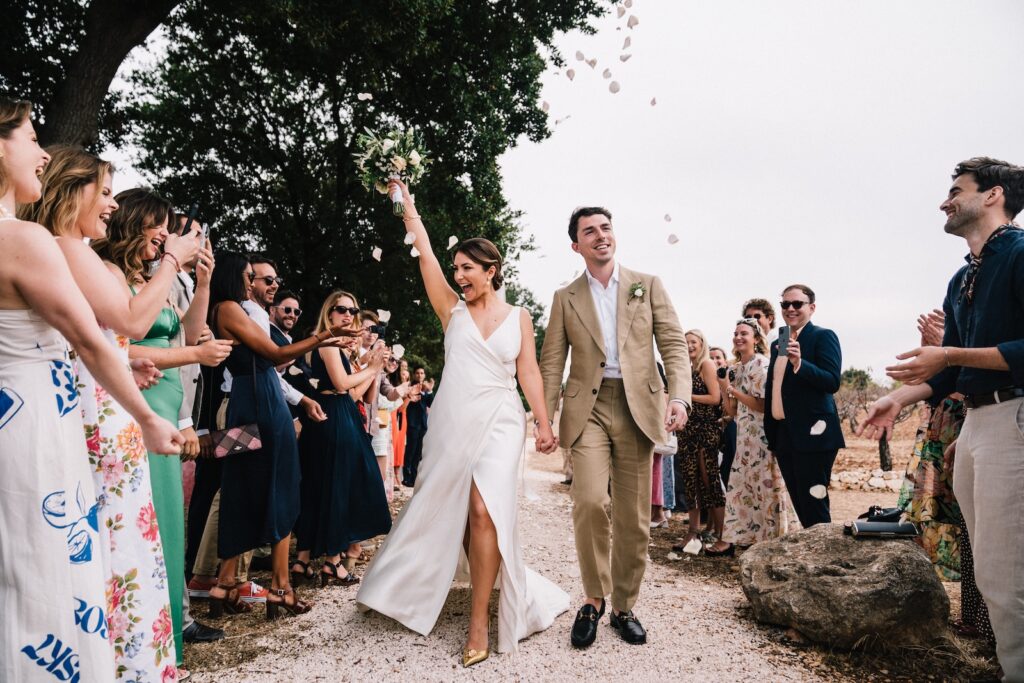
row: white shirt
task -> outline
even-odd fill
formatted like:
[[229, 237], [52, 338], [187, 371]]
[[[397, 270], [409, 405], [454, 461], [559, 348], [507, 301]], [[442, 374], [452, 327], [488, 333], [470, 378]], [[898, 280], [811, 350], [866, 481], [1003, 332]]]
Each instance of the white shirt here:
[[619, 281], [619, 265], [616, 263], [607, 288], [590, 273], [589, 269], [585, 270], [594, 304], [598, 314], [606, 358], [603, 375], [604, 378], [622, 378], [617, 339], [617, 312]]
[[[270, 322], [269, 313], [261, 306], [247, 299], [240, 304], [249, 317], [270, 337]], [[286, 401], [292, 405], [299, 405], [304, 395], [284, 380], [283, 373], [278, 372], [282, 393]], [[224, 373], [224, 380], [221, 388], [224, 393], [229, 394], [232, 386], [232, 377], [230, 371], [225, 368]]]

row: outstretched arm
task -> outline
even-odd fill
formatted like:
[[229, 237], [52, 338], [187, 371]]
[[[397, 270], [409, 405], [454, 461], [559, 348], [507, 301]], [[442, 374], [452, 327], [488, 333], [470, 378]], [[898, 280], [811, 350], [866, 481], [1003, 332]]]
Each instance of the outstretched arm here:
[[459, 296], [448, 283], [441, 267], [432, 249], [426, 229], [417, 211], [406, 184], [396, 179], [389, 182], [389, 191], [396, 187], [400, 188], [406, 208], [403, 219], [407, 232], [416, 236], [413, 245], [420, 254], [418, 259], [421, 273], [430, 303], [445, 330], [448, 324], [452, 310], [459, 301]]
[[517, 360], [517, 376], [524, 395], [533, 412], [537, 425], [537, 450], [543, 453], [551, 453], [557, 446], [557, 438], [553, 435], [549, 413], [545, 404], [544, 385], [536, 358], [536, 349], [533, 325], [529, 313], [524, 309], [520, 309], [521, 347]]

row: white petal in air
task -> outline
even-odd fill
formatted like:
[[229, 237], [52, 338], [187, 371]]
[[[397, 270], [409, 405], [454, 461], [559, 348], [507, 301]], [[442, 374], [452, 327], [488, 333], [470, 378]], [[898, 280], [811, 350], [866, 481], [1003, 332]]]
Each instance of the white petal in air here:
[[394, 359], [399, 360], [403, 357], [405, 352], [405, 348], [400, 344], [394, 344], [391, 350], [391, 354]]
[[420, 253], [415, 246], [413, 246], [410, 251], [410, 255], [415, 258], [418, 258], [420, 255]]
[[810, 495], [817, 499], [824, 499], [827, 495], [827, 488], [823, 485], [818, 485], [812, 486], [809, 490]]
[[616, 8], [618, 18], [622, 18], [625, 14], [626, 13], [626, 9], [622, 6], [621, 5]]
[[365, 93], [358, 93], [356, 98], [360, 101], [366, 101], [374, 99], [372, 95], [373, 94], [364, 92]]
[[665, 222], [671, 222], [672, 220], [672, 218], [670, 214], [665, 214], [664, 218]]
[[675, 244], [679, 242], [679, 238], [674, 234], [670, 234], [667, 240], [669, 244]]
[[404, 244], [408, 245], [412, 245], [416, 240], [416, 235], [411, 232], [407, 232], [407, 233], [404, 239]]
[[574, 78], [575, 74], [575, 70], [571, 68], [566, 70], [566, 74], [571, 82]]
[[413, 300], [413, 303], [416, 305], [420, 305], [421, 301], [419, 300]]
[[625, 40], [624, 41], [622, 48], [623, 50], [628, 49], [631, 45], [631, 37], [627, 36]]
[[651, 107], [652, 106], [656, 106], [657, 103], [656, 98], [652, 98], [650, 102]]
[[302, 370], [294, 365], [291, 365], [288, 370], [288, 374], [293, 376], [302, 375]]
[[447, 249], [451, 249], [457, 245], [459, 241], [456, 236], [453, 235], [449, 237], [448, 242]]
[[621, 62], [625, 62], [629, 60], [630, 59], [632, 55], [630, 54], [621, 54], [619, 58]]
[[602, 74], [605, 79], [611, 78], [612, 74], [611, 70], [606, 68]]
[[694, 555], [698, 555], [702, 549], [703, 545], [699, 538], [694, 538], [684, 546], [684, 552], [690, 554]]
[[318, 388], [319, 379], [317, 378], [309, 378], [309, 380], [308, 380], [310, 384], [314, 389]]
[[623, 5], [627, 8], [631, 8], [633, 4], [633, 0], [625, 0]]
[[581, 61], [585, 60], [585, 55], [581, 51], [577, 51], [575, 55], [577, 61]]
[[596, 58], [594, 59], [590, 59], [586, 62], [592, 69], [596, 68], [597, 62]]
[[542, 110], [546, 113], [550, 111], [550, 106], [548, 102], [547, 101], [543, 101], [541, 106]]
[[614, 94], [620, 92], [620, 84], [616, 81], [612, 81], [609, 86], [609, 91]]
[[635, 27], [639, 22], [637, 15], [631, 15], [627, 21], [627, 27], [631, 29]]
[[390, 311], [387, 310], [377, 309], [377, 312], [380, 322], [386, 324], [389, 322], [391, 315]]
[[372, 251], [372, 258], [380, 263], [382, 254], [382, 249], [378, 247], [374, 247]]
[[813, 424], [810, 430], [810, 435], [816, 436], [824, 433], [826, 429], [826, 424], [824, 420], [819, 420]]

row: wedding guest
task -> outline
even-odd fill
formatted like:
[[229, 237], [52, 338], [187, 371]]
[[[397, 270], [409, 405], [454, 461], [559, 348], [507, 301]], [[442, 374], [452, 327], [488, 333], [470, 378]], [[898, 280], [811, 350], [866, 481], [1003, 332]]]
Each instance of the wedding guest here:
[[402, 485], [408, 487], [414, 487], [422, 452], [423, 440], [427, 432], [428, 410], [433, 400], [433, 392], [426, 387], [433, 387], [427, 380], [425, 367], [418, 365], [414, 367], [412, 376], [413, 388], [410, 394], [410, 402], [406, 409], [406, 413], [408, 420], [405, 460]]
[[[722, 431], [721, 456], [719, 468], [721, 480], [726, 491], [728, 491], [729, 477], [736, 450], [736, 424], [734, 419], [723, 411], [721, 421]], [[717, 369], [724, 368], [728, 369], [729, 361], [725, 351], [720, 347], [710, 347], [709, 354]]]
[[332, 337], [345, 334], [345, 330], [333, 328], [280, 348], [270, 338], [267, 328], [254, 321], [241, 306], [248, 299], [257, 275], [247, 259], [228, 253], [214, 273], [211, 285], [210, 326], [217, 337], [237, 342], [225, 362], [233, 377], [225, 424], [229, 428], [256, 424], [262, 447], [253, 451], [230, 454], [223, 458], [218, 538], [218, 554], [221, 559], [217, 585], [210, 590], [211, 614], [218, 617], [224, 610], [235, 613], [251, 609], [240, 597], [236, 583], [236, 572], [239, 554], [268, 543], [272, 546], [272, 585], [266, 600], [268, 618], [275, 618], [280, 607], [293, 614], [308, 612], [311, 605], [299, 599], [289, 581], [288, 553], [290, 534], [299, 513], [299, 467], [295, 431], [282, 394], [281, 380], [274, 367], [331, 342]]
[[[407, 431], [407, 409], [410, 399], [406, 396], [398, 407], [393, 410], [391, 415], [394, 475], [395, 490], [399, 490], [397, 484], [402, 478], [402, 472], [406, 447]], [[407, 362], [405, 362], [405, 368], [400, 362], [391, 380], [393, 385], [407, 384], [411, 382], [411, 376], [409, 372]]]
[[[150, 283], [146, 279], [148, 263], [158, 258], [168, 261], [176, 274], [181, 265], [175, 254], [160, 253], [170, 239], [169, 226], [174, 217], [170, 203], [150, 190], [133, 189], [119, 193], [115, 198], [122, 207], [111, 215], [104, 237], [93, 241], [90, 245], [117, 278], [119, 283], [132, 297], [145, 296]], [[129, 358], [148, 358], [163, 374], [159, 382], [143, 391], [143, 395], [152, 408], [164, 418], [177, 424], [180, 417], [184, 396], [179, 367], [193, 363], [218, 364], [227, 356], [231, 346], [212, 340], [201, 346], [173, 348], [184, 324], [187, 338], [198, 339], [205, 327], [205, 321], [172, 307], [165, 287], [159, 294], [158, 303], [160, 308], [147, 332], [134, 336], [128, 350]], [[183, 665], [183, 617], [185, 533], [181, 459], [150, 453], [150, 474], [154, 506], [164, 550], [172, 620], [179, 667]], [[199, 246], [200, 234], [194, 231], [186, 237]]]
[[775, 310], [771, 303], [766, 299], [762, 298], [753, 298], [748, 300], [744, 303], [742, 317], [745, 319], [753, 319], [757, 321], [769, 346], [778, 338], [778, 332], [775, 327], [776, 317]]
[[888, 375], [904, 385], [874, 403], [860, 431], [873, 438], [889, 436], [899, 410], [920, 400], [960, 392], [968, 411], [957, 444], [953, 486], [969, 531], [977, 583], [986, 603], [996, 639], [996, 652], [1007, 681], [1024, 680], [1024, 581], [1024, 549], [1019, 542], [1024, 505], [1020, 492], [1024, 485], [1024, 442], [1021, 437], [1021, 414], [1024, 394], [1024, 234], [1014, 222], [1024, 205], [1024, 167], [986, 157], [975, 157], [955, 166], [953, 183], [940, 208], [946, 215], [945, 232], [963, 238], [969, 247], [968, 263], [959, 269], [949, 283], [944, 303], [945, 325], [942, 347], [920, 347], [896, 357], [907, 362], [887, 369]]
[[[16, 205], [37, 203], [42, 193], [40, 177], [51, 157], [39, 147], [30, 118], [31, 103], [0, 98], [0, 388], [0, 452], [4, 457], [4, 494], [0, 499], [0, 566], [11, 569], [0, 574], [0, 602], [4, 607], [4, 627], [0, 632], [0, 681], [37, 680], [54, 660], [53, 641], [59, 641], [66, 656], [59, 673], [72, 680], [113, 681], [117, 672], [105, 614], [109, 606], [103, 591], [111, 578], [98, 528], [99, 502], [93, 483], [81, 407], [95, 401], [93, 394], [80, 398], [68, 350], [69, 342], [81, 363], [137, 427], [127, 437], [158, 453], [178, 453], [183, 440], [175, 428], [148, 407], [126, 367], [126, 361], [103, 336], [90, 305], [76, 285], [60, 246], [42, 226], [15, 218]], [[152, 641], [169, 648], [157, 674], [163, 681], [176, 679], [173, 646], [166, 621], [156, 621], [162, 628]], [[144, 457], [144, 448], [134, 445], [132, 451]], [[85, 193], [100, 194], [92, 182]], [[160, 609], [169, 605], [165, 594]], [[67, 212], [77, 218], [73, 205]]]
[[[667, 520], [671, 518], [671, 513], [675, 506], [676, 498], [675, 473], [674, 471], [675, 453], [678, 447], [678, 441], [673, 433], [669, 441], [664, 445], [662, 454], [657, 454], [658, 446], [655, 447], [655, 460], [660, 459], [660, 463], [656, 463], [660, 480], [660, 505], [656, 507], [652, 504], [652, 511], [651, 528], [655, 528], [667, 526]], [[665, 374], [663, 365], [659, 360], [656, 365], [664, 386], [668, 386], [667, 376]], [[652, 489], [652, 501], [655, 493]], [[676, 439], [674, 443], [672, 439]]]
[[[676, 458], [677, 478], [685, 490], [690, 504], [688, 533], [678, 546], [681, 551], [692, 539], [700, 539], [706, 532], [721, 540], [723, 530], [725, 497], [719, 475], [718, 451], [721, 440], [720, 420], [722, 397], [716, 372], [717, 368], [711, 360], [705, 336], [700, 330], [694, 329], [685, 333], [691, 366], [692, 388], [692, 410], [685, 428], [677, 433], [678, 443]], [[707, 511], [707, 528], [700, 530], [701, 510]]]
[[724, 377], [715, 377], [724, 398], [723, 405], [725, 412], [733, 417], [737, 425], [737, 447], [725, 503], [724, 531], [720, 539], [704, 549], [708, 556], [734, 555], [736, 545], [748, 546], [759, 541], [784, 535], [789, 529], [789, 501], [779, 467], [769, 451], [764, 429], [765, 391], [768, 364], [766, 343], [761, 328], [755, 319], [745, 319], [737, 322], [733, 339], [735, 364], [729, 369], [735, 372], [733, 379], [727, 371]]
[[[810, 320], [816, 309], [815, 294], [807, 285], [795, 284], [783, 289], [781, 306], [789, 331], [789, 347], [780, 350], [778, 342], [771, 344], [771, 357], [767, 382], [764, 427], [770, 450], [777, 461], [798, 517], [804, 528], [831, 521], [829, 497], [827, 493], [833, 465], [838, 452], [845, 444], [833, 395], [841, 387], [841, 350], [837, 335], [831, 330], [813, 325]], [[826, 492], [821, 499], [810, 492], [816, 486], [825, 486]]]
[[[300, 307], [301, 303], [298, 295], [289, 290], [278, 289], [274, 297], [274, 304], [269, 308], [270, 320], [270, 336], [280, 346], [291, 344], [293, 331], [302, 311]], [[283, 378], [294, 389], [304, 396], [312, 398], [316, 393], [316, 389], [310, 382], [311, 368], [305, 356], [300, 356], [283, 370]], [[297, 406], [289, 405], [294, 418], [300, 418], [306, 412]]]
[[[351, 585], [359, 581], [341, 561], [342, 552], [351, 557], [350, 544], [385, 533], [391, 528], [391, 519], [382, 479], [356, 403], [376, 387], [385, 358], [384, 348], [375, 348], [364, 354], [365, 368], [354, 372], [347, 358], [338, 348], [326, 347], [312, 353], [313, 378], [318, 381], [316, 398], [329, 418], [323, 422], [312, 422], [306, 425], [299, 449], [303, 472], [300, 513], [296, 527], [297, 560], [291, 565], [292, 578], [313, 578], [312, 558], [325, 557], [318, 574], [322, 585], [334, 584]], [[326, 334], [331, 327], [359, 330], [358, 305], [353, 295], [339, 290], [329, 295], [322, 306], [315, 330], [315, 334]]]

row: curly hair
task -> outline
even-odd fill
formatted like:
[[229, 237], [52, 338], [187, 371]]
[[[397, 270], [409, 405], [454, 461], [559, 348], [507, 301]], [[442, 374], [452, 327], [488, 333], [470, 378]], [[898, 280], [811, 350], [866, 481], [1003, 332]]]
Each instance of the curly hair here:
[[143, 257], [148, 243], [144, 230], [163, 224], [166, 220], [169, 225], [176, 220], [171, 203], [152, 189], [136, 188], [118, 193], [115, 198], [120, 207], [112, 215], [105, 238], [94, 241], [91, 245], [95, 252], [104, 260], [114, 264], [123, 272], [129, 283], [141, 283], [146, 277], [146, 264]]
[[[42, 193], [39, 201], [19, 207], [18, 214], [20, 218], [40, 224], [57, 237], [71, 233], [81, 212], [90, 208], [83, 205], [84, 190], [91, 185], [98, 187], [106, 175], [114, 173], [114, 165], [76, 146], [64, 145], [53, 145], [46, 150], [51, 157], [42, 174]], [[99, 199], [98, 192], [95, 201]]]

